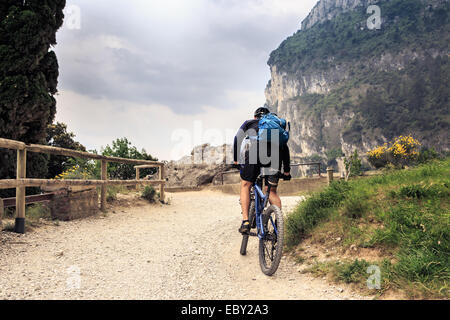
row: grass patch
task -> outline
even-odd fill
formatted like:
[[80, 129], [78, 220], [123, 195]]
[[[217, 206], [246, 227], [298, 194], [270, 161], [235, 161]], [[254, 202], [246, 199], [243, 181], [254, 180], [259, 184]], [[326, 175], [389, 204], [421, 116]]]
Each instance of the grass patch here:
[[[25, 224], [26, 228], [30, 228], [31, 229], [42, 225], [43, 221], [51, 221], [52, 219], [51, 212], [49, 208], [45, 205], [37, 203], [39, 204], [35, 204], [26, 206], [25, 220]], [[3, 230], [10, 232], [14, 231], [15, 221], [7, 221], [4, 223]], [[4, 217], [8, 220], [13, 220], [15, 217], [15, 209], [8, 208], [5, 212]], [[57, 225], [57, 222], [54, 223]]]
[[378, 295], [382, 294], [386, 289], [390, 288], [392, 284], [393, 272], [392, 265], [389, 260], [386, 259], [380, 262], [370, 262], [363, 259], [357, 259], [353, 260], [320, 262], [317, 262], [303, 272], [311, 273], [318, 277], [327, 277], [337, 283], [354, 284], [362, 291], [368, 294], [374, 294], [373, 288], [379, 288]]
[[[288, 216], [286, 232], [287, 246], [297, 246], [305, 236], [321, 237], [316, 232], [331, 234], [342, 238], [340, 245], [344, 247], [354, 245], [358, 247], [377, 248], [393, 254], [395, 263], [383, 263], [380, 267], [389, 281], [383, 282], [383, 290], [392, 286], [403, 289], [413, 297], [431, 297], [448, 298], [450, 294], [448, 286], [450, 279], [450, 207], [450, 158], [441, 161], [437, 160], [408, 170], [389, 170], [379, 176], [334, 183], [323, 191], [314, 195], [298, 207]], [[367, 263], [356, 260], [351, 262], [325, 266], [316, 266], [312, 272], [317, 273], [324, 270], [333, 274], [336, 280], [346, 282], [351, 281], [361, 282], [368, 277], [365, 269]]]
[[323, 191], [322, 192], [313, 194], [308, 200], [303, 202], [291, 213], [286, 222], [286, 240], [288, 247], [298, 244], [301, 240], [306, 235], [319, 223], [327, 219], [330, 214], [332, 209], [338, 205], [344, 200], [344, 196], [348, 188], [348, 183], [346, 182], [337, 181]]
[[132, 191], [125, 186], [121, 186], [120, 185], [116, 186], [109, 186], [107, 189], [107, 193], [106, 198], [107, 202], [113, 202], [117, 200], [117, 195], [120, 194], [128, 194]]

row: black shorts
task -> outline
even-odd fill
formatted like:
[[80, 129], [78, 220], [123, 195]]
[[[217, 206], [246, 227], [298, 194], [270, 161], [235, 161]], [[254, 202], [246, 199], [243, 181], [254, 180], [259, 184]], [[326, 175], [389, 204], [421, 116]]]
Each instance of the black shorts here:
[[[255, 183], [261, 171], [261, 165], [255, 164], [243, 164], [245, 165], [241, 165], [240, 174], [241, 179], [248, 182]], [[277, 186], [279, 181], [279, 175], [277, 171], [277, 174], [271, 175], [266, 176], [266, 184], [269, 183], [273, 186]]]

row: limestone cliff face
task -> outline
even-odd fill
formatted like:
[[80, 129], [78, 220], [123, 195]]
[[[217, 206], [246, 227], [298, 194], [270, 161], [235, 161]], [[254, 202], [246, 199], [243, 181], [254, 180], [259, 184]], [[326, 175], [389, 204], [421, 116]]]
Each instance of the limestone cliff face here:
[[[341, 149], [345, 154], [349, 154], [356, 149], [361, 154], [389, 140], [381, 128], [375, 128], [369, 132], [361, 132], [358, 139], [349, 139], [345, 133], [355, 116], [356, 110], [350, 108], [340, 111], [330, 108], [316, 112], [309, 106], [303, 103], [299, 97], [312, 94], [326, 95], [339, 88], [345, 83], [353, 79], [355, 70], [364, 69], [361, 75], [369, 77], [376, 72], [397, 72], [416, 62], [425, 63], [429, 58], [448, 57], [448, 45], [440, 48], [429, 47], [425, 48], [416, 47], [414, 48], [406, 47], [398, 52], [393, 53], [388, 49], [378, 55], [334, 63], [334, 56], [327, 56], [327, 68], [318, 68], [311, 66], [296, 69], [294, 63], [288, 68], [284, 68], [275, 63], [270, 64], [271, 78], [265, 90], [267, 105], [274, 111], [291, 122], [291, 134], [290, 147], [294, 158], [310, 158], [314, 155], [326, 160], [328, 151], [335, 149]], [[334, 19], [338, 15], [354, 10], [358, 8], [385, 2], [380, 0], [320, 0], [302, 24], [302, 31], [316, 27], [325, 21]], [[365, 85], [360, 85], [358, 95], [364, 95]], [[443, 150], [448, 149], [448, 141], [444, 141]], [[429, 1], [436, 5], [447, 1]], [[444, 135], [443, 139], [448, 140], [448, 135]], [[360, 25], [354, 27], [359, 30]]]
[[[359, 7], [367, 8], [371, 5], [377, 5], [387, 0], [320, 0], [315, 6], [306, 18], [302, 21], [301, 25], [302, 31], [310, 28], [318, 23], [321, 23], [327, 20], [331, 20], [338, 15], [346, 12], [354, 10]], [[431, 6], [437, 6], [449, 0], [421, 0]]]
[[364, 6], [367, 7], [372, 4], [377, 3], [381, 1], [375, 0], [321, 0], [315, 6], [307, 17], [302, 23], [302, 31], [310, 28], [316, 24], [332, 19], [339, 14], [352, 10], [360, 6]]
[[[316, 70], [310, 69], [304, 72], [288, 73], [284, 71], [279, 71], [275, 65], [271, 67], [271, 79], [265, 90], [267, 102], [278, 114], [291, 122], [291, 136], [290, 145], [292, 154], [299, 158], [306, 158], [316, 155], [325, 158], [331, 146], [342, 146], [343, 154], [350, 154], [356, 149], [361, 154], [389, 140], [381, 132], [376, 136], [361, 136], [361, 143], [356, 144], [346, 141], [343, 135], [343, 129], [355, 115], [352, 111], [337, 113], [331, 109], [319, 116], [311, 113], [309, 108], [301, 104], [296, 98], [308, 94], [327, 94], [332, 90], [338, 88], [341, 83], [351, 77], [349, 73], [351, 69], [349, 65], [344, 64], [325, 70]], [[400, 54], [394, 55], [390, 53], [384, 54], [377, 58], [366, 61], [355, 61], [355, 64], [363, 64], [369, 67], [368, 71], [373, 70], [393, 71], [401, 70], [412, 61], [424, 61], [427, 56], [434, 57], [446, 55], [446, 53], [437, 50], [415, 51], [406, 50]], [[323, 144], [325, 139], [327, 143]]]

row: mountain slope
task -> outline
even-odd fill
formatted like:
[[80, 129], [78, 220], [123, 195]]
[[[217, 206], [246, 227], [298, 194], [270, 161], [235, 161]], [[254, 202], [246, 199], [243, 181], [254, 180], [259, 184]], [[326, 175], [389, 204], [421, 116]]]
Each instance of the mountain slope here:
[[[297, 157], [330, 159], [330, 154], [338, 154], [341, 150], [347, 154], [356, 149], [362, 153], [399, 135], [412, 134], [424, 143], [442, 151], [449, 151], [449, 110], [448, 89], [450, 65], [449, 58], [449, 25], [448, 20], [449, 2], [440, 0], [429, 1], [413, 0], [372, 1], [368, 0], [321, 0], [302, 24], [303, 28], [287, 39], [272, 53], [268, 62], [272, 76], [266, 90], [267, 104], [279, 114], [291, 121], [292, 127], [291, 149]], [[382, 29], [369, 30], [367, 26], [367, 7], [371, 4], [376, 4], [381, 8]]]

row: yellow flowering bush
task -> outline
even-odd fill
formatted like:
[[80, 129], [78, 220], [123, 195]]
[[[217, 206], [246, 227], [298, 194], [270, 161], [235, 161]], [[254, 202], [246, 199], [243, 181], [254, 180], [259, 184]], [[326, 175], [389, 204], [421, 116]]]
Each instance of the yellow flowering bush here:
[[386, 143], [382, 146], [377, 147], [371, 151], [367, 152], [368, 159], [371, 164], [377, 168], [383, 167], [390, 163], [396, 166], [403, 166], [408, 164], [414, 161], [418, 158], [419, 154], [419, 148], [421, 145], [419, 141], [415, 139], [410, 135], [406, 136], [400, 136], [396, 138], [390, 143]]
[[71, 168], [56, 176], [54, 179], [59, 180], [63, 180], [67, 179], [72, 180], [87, 180], [92, 179], [92, 174], [85, 168], [80, 167], [80, 165], [75, 165], [71, 167]]

